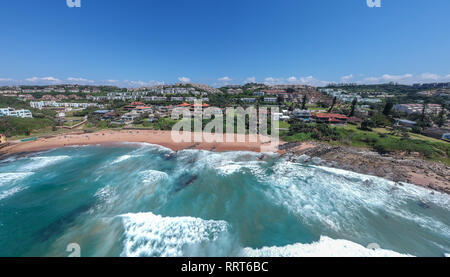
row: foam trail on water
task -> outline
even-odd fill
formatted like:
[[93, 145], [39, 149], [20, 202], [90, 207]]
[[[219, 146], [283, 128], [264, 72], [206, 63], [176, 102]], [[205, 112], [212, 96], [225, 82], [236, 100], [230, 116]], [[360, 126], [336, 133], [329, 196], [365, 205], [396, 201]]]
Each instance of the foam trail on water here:
[[19, 172], [15, 173], [0, 173], [0, 187], [6, 185], [16, 182], [25, 178], [33, 174], [33, 172]]
[[411, 257], [411, 255], [398, 253], [390, 250], [378, 249], [373, 250], [347, 240], [335, 240], [328, 237], [322, 236], [319, 241], [309, 244], [303, 244], [299, 243], [282, 247], [264, 247], [260, 249], [244, 248], [241, 252], [241, 256], [256, 257]]
[[68, 156], [45, 156], [43, 157], [32, 157], [30, 158], [31, 162], [27, 165], [22, 168], [23, 171], [35, 171], [58, 163], [65, 160], [70, 159], [70, 157]]
[[27, 188], [28, 187], [14, 187], [14, 188], [1, 192], [0, 193], [0, 200], [2, 200], [11, 196]]
[[131, 158], [135, 156], [129, 155], [124, 155], [122, 156], [121, 156], [112, 162], [111, 164], [116, 164], [122, 162]]

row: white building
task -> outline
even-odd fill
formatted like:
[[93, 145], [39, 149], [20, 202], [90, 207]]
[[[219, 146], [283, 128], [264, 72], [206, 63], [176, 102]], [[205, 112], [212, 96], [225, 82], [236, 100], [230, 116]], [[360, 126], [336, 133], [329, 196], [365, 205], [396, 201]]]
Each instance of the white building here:
[[[409, 114], [419, 114], [423, 112], [423, 108], [424, 108], [423, 104], [396, 104], [398, 105], [394, 105], [393, 109], [398, 112], [403, 112]], [[442, 110], [442, 106], [438, 104], [428, 104], [425, 112], [429, 114], [436, 114], [440, 112]]]
[[30, 102], [30, 106], [33, 108], [41, 109], [45, 107], [61, 107], [68, 108], [85, 109], [89, 107], [103, 107], [103, 105], [100, 105], [96, 103], [63, 103], [52, 101], [40, 101], [36, 102]]
[[9, 108], [0, 108], [0, 117], [3, 116], [15, 117], [26, 118], [33, 118], [32, 113], [28, 110], [23, 109], [19, 110], [16, 110], [12, 108], [8, 107]]
[[276, 98], [264, 98], [264, 102], [269, 103], [277, 103], [278, 101], [278, 99]]

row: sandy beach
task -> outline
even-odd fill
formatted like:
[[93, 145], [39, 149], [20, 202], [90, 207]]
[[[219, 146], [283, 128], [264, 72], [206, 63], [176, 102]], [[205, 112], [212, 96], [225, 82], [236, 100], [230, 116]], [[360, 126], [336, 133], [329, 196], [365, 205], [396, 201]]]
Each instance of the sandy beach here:
[[183, 133], [183, 135], [191, 137], [191, 142], [179, 142], [173, 139], [170, 131], [142, 130], [123, 130], [117, 131], [109, 130], [105, 130], [94, 133], [74, 133], [44, 138], [40, 138], [36, 141], [15, 143], [0, 150], [0, 155], [10, 155], [18, 153], [22, 153], [39, 151], [68, 146], [83, 145], [111, 144], [124, 142], [147, 143], [160, 145], [171, 149], [175, 151], [186, 149], [197, 149], [221, 152], [230, 151], [274, 152], [283, 153], [277, 149], [277, 145], [270, 137], [242, 135], [234, 135], [234, 142], [206, 142], [213, 141], [212, 134], [203, 134], [202, 142], [195, 142], [194, 137], [199, 134], [187, 132]]

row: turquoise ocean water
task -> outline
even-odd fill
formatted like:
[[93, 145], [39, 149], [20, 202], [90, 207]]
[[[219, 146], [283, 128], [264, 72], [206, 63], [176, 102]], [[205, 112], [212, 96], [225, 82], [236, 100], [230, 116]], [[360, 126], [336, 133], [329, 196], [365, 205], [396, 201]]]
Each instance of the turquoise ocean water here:
[[386, 180], [341, 170], [290, 162], [277, 155], [242, 152], [217, 153], [197, 150], [186, 150], [177, 152], [155, 145], [130, 143], [113, 146], [85, 146], [61, 148], [0, 161], [0, 256], [68, 256], [67, 245], [75, 243], [81, 247], [81, 256], [386, 256], [405, 255], [441, 257], [450, 254], [450, 196], [407, 184], [398, 185]]

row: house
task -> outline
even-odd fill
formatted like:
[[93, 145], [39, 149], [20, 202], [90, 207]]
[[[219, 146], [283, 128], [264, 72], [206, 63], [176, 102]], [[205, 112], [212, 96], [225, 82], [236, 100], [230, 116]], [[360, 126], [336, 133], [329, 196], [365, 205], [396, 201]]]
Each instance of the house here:
[[197, 108], [207, 108], [211, 106], [208, 104], [202, 103], [204, 104], [196, 104], [192, 105], [192, 107]]
[[8, 107], [9, 108], [0, 108], [0, 117], [3, 116], [13, 117], [28, 118], [33, 118], [32, 113], [28, 110], [23, 109], [19, 110], [16, 110], [12, 108]]
[[270, 97], [266, 97], [265, 99], [264, 97], [264, 102], [267, 103], [277, 103], [278, 101], [278, 99], [276, 98]]
[[409, 127], [413, 127], [417, 125], [418, 124], [414, 121], [407, 120], [403, 119], [396, 119], [395, 124], [395, 126]]
[[106, 113], [102, 116], [102, 120], [113, 120], [120, 117], [120, 114], [118, 113], [112, 112], [108, 112], [110, 113]]
[[15, 110], [13, 108], [7, 107], [9, 108], [0, 108], [0, 117], [3, 116], [16, 116]]
[[336, 124], [343, 124], [347, 123], [348, 117], [344, 115], [340, 114], [328, 113], [317, 113], [312, 116], [316, 119], [317, 123], [318, 122]]
[[290, 117], [286, 115], [283, 115], [283, 113], [273, 113], [272, 116], [273, 116], [273, 120], [280, 121], [278, 120], [285, 121], [286, 121], [290, 119]]
[[241, 98], [236, 100], [240, 100], [245, 103], [254, 103], [258, 100], [255, 98]]
[[[424, 105], [422, 104], [396, 104], [398, 105], [394, 105], [393, 110], [399, 112], [407, 113], [408, 115], [411, 114], [421, 114], [423, 111]], [[442, 106], [438, 104], [428, 104], [425, 112], [428, 114], [437, 114], [442, 110]]]
[[186, 97], [185, 100], [187, 102], [193, 102], [197, 100], [197, 98], [195, 97]]
[[153, 111], [152, 107], [150, 106], [139, 106], [135, 108], [134, 111], [139, 114], [148, 113], [152, 113]]
[[114, 111], [112, 110], [97, 110], [92, 113], [102, 115], [109, 113]]
[[311, 111], [307, 110], [305, 110], [295, 109], [293, 112], [294, 117], [298, 119], [300, 119], [304, 121], [310, 121], [312, 116], [312, 115]]
[[179, 102], [183, 101], [184, 98], [182, 97], [171, 97], [171, 101], [181, 101]]
[[133, 122], [136, 118], [140, 117], [138, 116], [140, 115], [134, 112], [130, 112], [125, 114], [120, 118], [125, 122], [128, 122], [126, 123]]
[[131, 104], [124, 107], [124, 109], [131, 110], [132, 110], [139, 106], [143, 106], [146, 104], [142, 102], [131, 102]]
[[185, 102], [183, 103], [177, 106], [180, 107], [190, 107], [191, 105]]
[[0, 144], [2, 144], [6, 143], [6, 136], [2, 134], [0, 134]]

